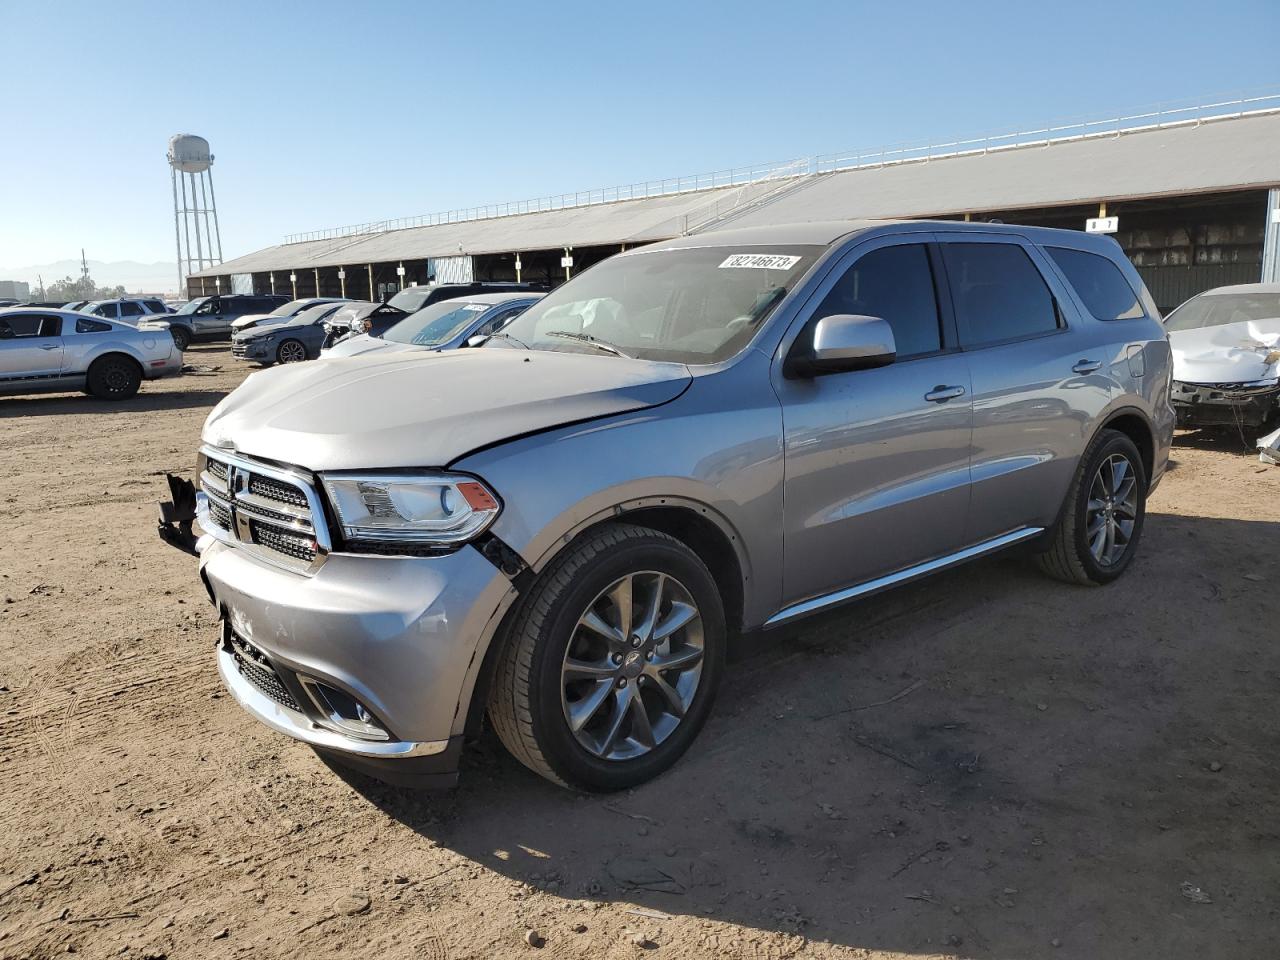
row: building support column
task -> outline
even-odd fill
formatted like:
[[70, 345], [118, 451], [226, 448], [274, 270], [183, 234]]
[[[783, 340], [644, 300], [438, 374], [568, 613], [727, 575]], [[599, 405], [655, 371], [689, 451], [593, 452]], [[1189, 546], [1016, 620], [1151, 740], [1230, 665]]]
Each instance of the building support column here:
[[318, 268], [313, 268], [313, 273], [315, 284], [315, 296], [317, 297], [321, 296], [320, 291], [320, 284]]
[[374, 293], [374, 275], [373, 266], [371, 263], [367, 264], [369, 291], [369, 301], [374, 302], [376, 299]]
[[291, 299], [295, 300], [298, 299], [297, 294], [297, 278], [296, 271], [290, 271], [290, 281], [292, 289], [292, 295]]
[[272, 270], [269, 274], [270, 289], [272, 294], [274, 295], [276, 291], [275, 284], [274, 273]]
[[340, 283], [340, 296], [345, 299], [345, 285], [346, 273], [344, 267], [340, 266], [338, 270], [338, 276]]
[[1261, 282], [1275, 283], [1280, 281], [1280, 188], [1273, 188], [1268, 191], [1267, 200], [1266, 218], [1264, 226], [1264, 238]]

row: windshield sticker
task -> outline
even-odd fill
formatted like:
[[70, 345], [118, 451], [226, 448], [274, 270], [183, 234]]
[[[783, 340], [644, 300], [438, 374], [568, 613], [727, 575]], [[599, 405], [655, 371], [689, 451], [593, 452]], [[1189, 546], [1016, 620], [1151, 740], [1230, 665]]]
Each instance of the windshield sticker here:
[[728, 257], [718, 267], [722, 269], [729, 268], [750, 268], [759, 269], [790, 270], [801, 258], [800, 256], [765, 254], [736, 254]]
[[473, 303], [463, 305], [462, 310], [467, 311], [482, 311], [487, 309], [488, 305], [484, 304]]

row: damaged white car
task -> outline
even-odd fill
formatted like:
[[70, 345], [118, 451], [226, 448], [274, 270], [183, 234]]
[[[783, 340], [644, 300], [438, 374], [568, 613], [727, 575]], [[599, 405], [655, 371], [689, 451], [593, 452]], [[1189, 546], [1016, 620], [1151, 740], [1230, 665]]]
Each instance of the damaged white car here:
[[1180, 426], [1211, 426], [1256, 429], [1267, 423], [1280, 408], [1280, 284], [1246, 284], [1217, 288], [1192, 297], [1167, 316], [1165, 323], [1173, 356], [1173, 379], [1171, 399]]

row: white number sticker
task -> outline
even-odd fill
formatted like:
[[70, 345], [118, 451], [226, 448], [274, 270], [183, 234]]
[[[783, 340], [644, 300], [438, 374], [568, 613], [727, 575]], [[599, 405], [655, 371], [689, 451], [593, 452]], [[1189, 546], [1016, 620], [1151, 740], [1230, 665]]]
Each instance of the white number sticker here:
[[789, 270], [802, 258], [798, 256], [766, 254], [736, 254], [728, 257], [718, 267], [723, 268], [749, 268], [760, 269]]

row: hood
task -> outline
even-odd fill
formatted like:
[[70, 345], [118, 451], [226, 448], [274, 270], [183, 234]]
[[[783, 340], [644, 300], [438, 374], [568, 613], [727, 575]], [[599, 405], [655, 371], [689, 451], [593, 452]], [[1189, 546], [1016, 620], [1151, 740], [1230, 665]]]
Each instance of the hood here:
[[348, 357], [378, 352], [399, 352], [421, 348], [364, 334], [360, 334], [340, 341], [324, 352], [324, 357]]
[[289, 323], [261, 321], [247, 328], [233, 328], [233, 340], [243, 341], [260, 337], [265, 337], [282, 331]]
[[282, 323], [292, 318], [286, 317], [273, 317], [269, 314], [247, 314], [233, 320], [231, 324], [232, 329], [237, 331], [252, 327]]
[[684, 364], [652, 362], [586, 354], [495, 348], [439, 352], [422, 350], [388, 351], [361, 357], [325, 358], [306, 364], [288, 364], [253, 374], [214, 408], [204, 426], [202, 440], [250, 455], [319, 470], [401, 467], [442, 467], [481, 447], [547, 428], [653, 407], [676, 399], [692, 381]]
[[1197, 329], [1172, 332], [1168, 334], [1174, 365], [1173, 375], [1175, 380], [1188, 383], [1211, 384], [1248, 382], [1275, 378], [1280, 370], [1280, 318], [1238, 322]]

